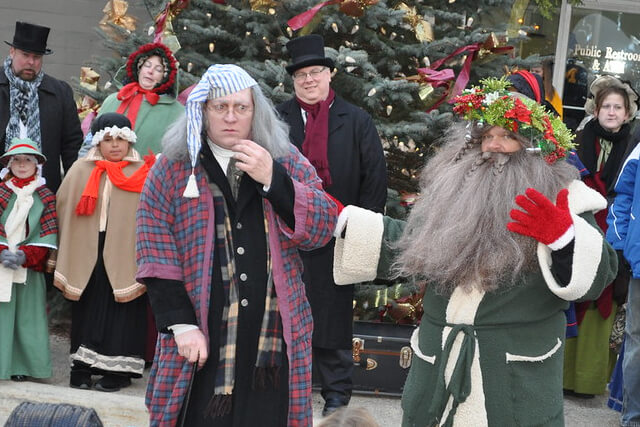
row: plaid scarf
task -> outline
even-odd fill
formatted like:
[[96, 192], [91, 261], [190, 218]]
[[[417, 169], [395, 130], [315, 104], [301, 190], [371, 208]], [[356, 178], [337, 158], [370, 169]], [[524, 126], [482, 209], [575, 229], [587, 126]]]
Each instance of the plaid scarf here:
[[41, 70], [33, 81], [25, 81], [15, 75], [11, 67], [12, 59], [8, 56], [4, 62], [4, 72], [10, 84], [10, 107], [9, 105], [10, 117], [6, 129], [5, 150], [9, 148], [12, 138], [20, 138], [20, 121], [24, 124], [27, 130], [27, 137], [34, 141], [39, 149], [41, 145], [40, 117], [39, 104], [39, 98], [38, 89], [45, 74]]
[[[233, 387], [234, 389], [236, 346], [238, 319], [238, 286], [235, 268], [233, 243], [230, 220], [224, 197], [218, 186], [210, 181], [209, 186], [213, 194], [216, 237], [216, 250], [218, 250], [224, 291], [227, 297], [222, 317], [219, 358], [215, 381], [214, 393], [206, 409], [206, 413], [211, 417], [223, 416], [231, 413]], [[266, 215], [264, 221], [267, 255], [267, 266], [268, 276], [265, 303], [265, 309], [260, 332], [253, 387], [264, 388], [268, 378], [276, 388], [279, 375], [279, 369], [282, 364], [282, 327], [272, 275], [268, 227]]]

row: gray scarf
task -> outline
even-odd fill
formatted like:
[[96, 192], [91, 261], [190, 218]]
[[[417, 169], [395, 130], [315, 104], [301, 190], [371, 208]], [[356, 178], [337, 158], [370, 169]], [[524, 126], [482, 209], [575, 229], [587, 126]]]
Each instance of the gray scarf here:
[[39, 100], [38, 89], [45, 74], [41, 70], [33, 81], [26, 81], [15, 75], [11, 67], [12, 59], [8, 56], [4, 62], [4, 72], [10, 84], [10, 118], [6, 128], [5, 151], [10, 146], [12, 138], [20, 138], [20, 120], [26, 127], [28, 137], [37, 144], [38, 148], [41, 149], [41, 136], [40, 123]]

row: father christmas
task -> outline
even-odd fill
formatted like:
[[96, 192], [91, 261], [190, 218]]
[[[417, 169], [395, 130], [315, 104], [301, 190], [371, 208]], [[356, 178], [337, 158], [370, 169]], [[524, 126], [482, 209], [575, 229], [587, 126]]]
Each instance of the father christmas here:
[[[422, 322], [410, 341], [414, 354], [402, 401], [405, 426], [453, 426], [564, 425], [562, 386], [563, 352], [567, 301], [595, 298], [615, 276], [618, 259], [595, 225], [593, 213], [607, 206], [604, 198], [577, 180], [577, 170], [562, 160], [572, 146], [572, 135], [564, 125], [532, 100], [506, 92], [506, 80], [487, 79], [458, 98], [454, 110], [466, 120], [452, 126], [440, 151], [428, 162], [421, 177], [421, 194], [405, 225], [350, 205], [340, 215], [339, 225], [347, 219], [345, 238], [337, 240], [334, 270], [337, 284], [365, 280], [389, 271], [389, 260], [396, 256], [391, 272], [428, 281]], [[376, 226], [380, 243], [367, 271], [362, 271], [362, 254], [371, 246]]]

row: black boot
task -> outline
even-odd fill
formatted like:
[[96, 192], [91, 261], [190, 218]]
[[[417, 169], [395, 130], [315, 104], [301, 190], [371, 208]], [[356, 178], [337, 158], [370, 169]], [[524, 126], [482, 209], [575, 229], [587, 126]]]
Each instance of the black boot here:
[[105, 392], [114, 392], [131, 385], [131, 380], [129, 376], [125, 374], [110, 373], [105, 375], [95, 383], [94, 388], [97, 390]]

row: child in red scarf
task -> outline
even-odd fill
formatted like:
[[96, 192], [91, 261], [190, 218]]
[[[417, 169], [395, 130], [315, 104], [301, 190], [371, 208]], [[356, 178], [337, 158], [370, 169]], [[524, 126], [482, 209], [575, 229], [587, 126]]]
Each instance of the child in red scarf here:
[[41, 165], [46, 160], [32, 140], [14, 138], [10, 147], [0, 160], [5, 167], [0, 174], [2, 178], [0, 185], [0, 379], [10, 379], [23, 382], [27, 377], [48, 378], [52, 375], [46, 309], [46, 286], [43, 273], [50, 250], [56, 249], [57, 231], [55, 204], [55, 196], [46, 186], [41, 174]]
[[[84, 158], [78, 160], [67, 174], [59, 190], [57, 207], [60, 227], [60, 246], [54, 280], [55, 286], [62, 290], [66, 298], [74, 301], [72, 311], [71, 350], [72, 366], [70, 380], [70, 387], [85, 389], [94, 388], [101, 391], [116, 391], [131, 384], [131, 378], [141, 378], [144, 367], [144, 348], [146, 329], [146, 288], [135, 281], [135, 217], [140, 193], [149, 170], [155, 159], [154, 155], [144, 159], [133, 148], [137, 138], [126, 115], [107, 113], [98, 117], [92, 125], [93, 147]], [[92, 384], [92, 375], [103, 375], [96, 383]]]

